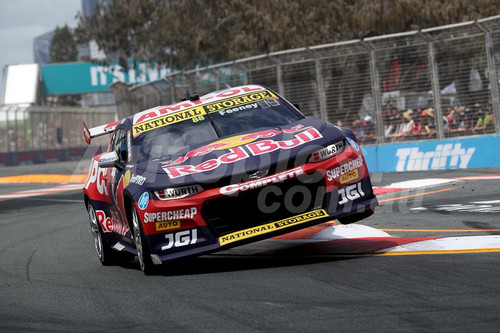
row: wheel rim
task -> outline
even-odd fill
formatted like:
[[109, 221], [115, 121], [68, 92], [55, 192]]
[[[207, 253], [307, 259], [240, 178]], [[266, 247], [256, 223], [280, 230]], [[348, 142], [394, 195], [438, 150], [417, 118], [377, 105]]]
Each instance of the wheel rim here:
[[103, 256], [103, 242], [102, 237], [99, 231], [98, 223], [96, 214], [94, 209], [91, 204], [90, 206], [89, 204], [89, 218], [92, 236], [94, 241], [94, 247], [98, 256], [99, 259], [101, 260]]
[[145, 266], [144, 262], [143, 251], [143, 250], [140, 231], [139, 220], [136, 212], [133, 208], [132, 216], [134, 232], [134, 241], [136, 246], [138, 259], [139, 259], [140, 266], [143, 271]]

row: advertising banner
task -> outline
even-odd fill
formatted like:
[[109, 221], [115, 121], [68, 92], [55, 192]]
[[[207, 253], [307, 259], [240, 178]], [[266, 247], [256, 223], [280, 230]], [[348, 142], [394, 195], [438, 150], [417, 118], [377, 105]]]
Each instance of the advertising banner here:
[[135, 67], [131, 60], [127, 71], [117, 63], [111, 63], [107, 65], [96, 63], [88, 63], [84, 62], [51, 64], [41, 66], [42, 85], [42, 93], [47, 96], [52, 95], [76, 94], [96, 92], [104, 92], [109, 91], [109, 86], [113, 83], [118, 81], [133, 84], [139, 84], [146, 83], [158, 80], [170, 73], [168, 68], [145, 62], [136, 62]]
[[440, 141], [425, 141], [383, 145], [384, 146], [368, 146], [363, 148], [368, 168], [372, 172], [418, 171], [432, 170], [451, 169], [479, 168], [484, 167], [500, 167], [500, 135], [451, 139]]

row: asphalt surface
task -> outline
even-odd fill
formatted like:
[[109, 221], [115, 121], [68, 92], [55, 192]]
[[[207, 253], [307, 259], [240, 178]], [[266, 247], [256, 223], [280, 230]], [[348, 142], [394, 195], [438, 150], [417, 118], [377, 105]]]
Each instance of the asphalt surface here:
[[[272, 240], [246, 246], [243, 250], [227, 251], [169, 265], [157, 276], [144, 276], [136, 260], [128, 265], [105, 267], [100, 265], [94, 251], [80, 190], [58, 194], [0, 201], [0, 331], [86, 332], [91, 331], [235, 331], [242, 332], [271, 331], [386, 332], [390, 331], [441, 332], [497, 332], [500, 325], [500, 252], [399, 255], [393, 256], [353, 255], [299, 251], [295, 248], [272, 250]], [[500, 213], [495, 211], [471, 212], [471, 203], [500, 200], [500, 180], [455, 183], [379, 196], [381, 205], [373, 216], [359, 223], [382, 230], [394, 237], [450, 237], [500, 235]], [[417, 173], [373, 174], [373, 185], [380, 186], [408, 179], [475, 176], [500, 173], [500, 169], [484, 169]], [[69, 163], [64, 165], [24, 166], [15, 171], [8, 168], [0, 169], [0, 176], [33, 172], [73, 172], [79, 164]], [[47, 186], [38, 184], [0, 184], [0, 194]], [[451, 211], [445, 207], [460, 207]]]

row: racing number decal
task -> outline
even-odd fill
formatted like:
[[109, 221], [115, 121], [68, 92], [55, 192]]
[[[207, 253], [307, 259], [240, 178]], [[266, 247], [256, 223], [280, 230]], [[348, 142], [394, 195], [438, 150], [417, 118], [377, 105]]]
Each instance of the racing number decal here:
[[202, 121], [206, 118], [203, 116], [200, 116], [192, 118], [192, 121], [195, 123], [201, 121]]

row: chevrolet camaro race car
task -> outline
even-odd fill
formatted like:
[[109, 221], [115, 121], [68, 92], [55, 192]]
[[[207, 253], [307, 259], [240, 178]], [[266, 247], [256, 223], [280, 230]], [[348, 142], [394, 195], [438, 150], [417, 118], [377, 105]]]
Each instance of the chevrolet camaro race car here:
[[84, 136], [90, 145], [91, 138], [112, 133], [107, 151], [93, 158], [83, 192], [98, 258], [103, 265], [132, 260], [137, 255], [142, 270], [147, 274], [154, 273], [160, 264], [177, 259], [204, 254], [276, 236], [337, 218], [342, 223], [351, 223], [370, 216], [377, 204], [363, 154], [352, 131], [305, 115], [277, 93], [263, 86], [247, 85], [213, 92], [200, 97], [195, 95], [176, 104], [148, 109], [117, 122], [88, 129], [84, 122]]

